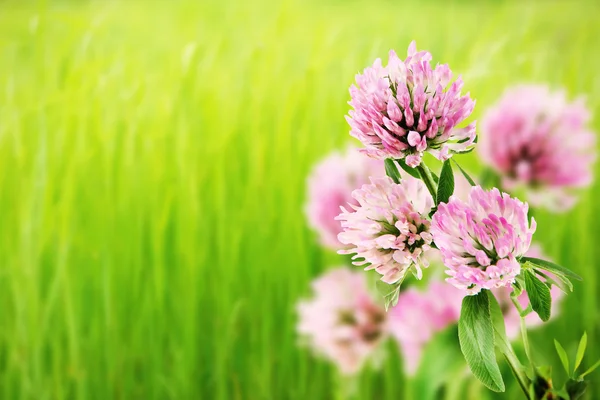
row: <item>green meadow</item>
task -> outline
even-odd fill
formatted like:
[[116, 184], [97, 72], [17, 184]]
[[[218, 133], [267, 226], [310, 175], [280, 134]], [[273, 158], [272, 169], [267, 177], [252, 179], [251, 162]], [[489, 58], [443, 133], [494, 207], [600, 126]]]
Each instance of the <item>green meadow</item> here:
[[[320, 248], [304, 217], [305, 179], [315, 161], [350, 142], [346, 120], [348, 91], [356, 73], [393, 48], [402, 56], [411, 40], [463, 76], [466, 88], [477, 101], [473, 118], [478, 118], [511, 83], [544, 82], [587, 96], [595, 130], [600, 132], [600, 4], [596, 1], [455, 2], [250, 0], [246, 1], [0, 1], [0, 399], [335, 399], [338, 381], [335, 368], [297, 347], [295, 301], [309, 294], [309, 281], [327, 268], [345, 263], [345, 258]], [[530, 334], [536, 358], [553, 366], [559, 385], [565, 378], [552, 342], [557, 337], [573, 358], [580, 335], [587, 330], [589, 348], [583, 363], [586, 369], [600, 358], [599, 241], [600, 187], [597, 183], [582, 193], [577, 207], [565, 214], [551, 215], [539, 210], [537, 238], [549, 256], [585, 277], [561, 305], [561, 316]], [[408, 386], [396, 348], [392, 343], [380, 370], [367, 370], [361, 375], [357, 399], [405, 399]], [[523, 395], [506, 369], [507, 394], [494, 395], [468, 379], [447, 398], [516, 399]], [[600, 373], [594, 373], [586, 399], [600, 399]], [[461, 163], [476, 172], [481, 165], [475, 154], [461, 157]]]

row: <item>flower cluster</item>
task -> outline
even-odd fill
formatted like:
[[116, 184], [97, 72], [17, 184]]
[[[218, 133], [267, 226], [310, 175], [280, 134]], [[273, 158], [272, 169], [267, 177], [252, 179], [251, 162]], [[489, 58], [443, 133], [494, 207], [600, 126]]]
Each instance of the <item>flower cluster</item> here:
[[341, 221], [343, 230], [338, 237], [341, 243], [354, 247], [340, 251], [341, 254], [354, 254], [354, 265], [367, 265], [366, 270], [374, 269], [383, 276], [381, 280], [387, 283], [394, 283], [402, 280], [408, 270], [412, 267], [416, 275], [420, 278], [422, 274], [421, 266], [427, 267], [427, 260], [421, 255], [430, 248], [432, 237], [429, 231], [430, 223], [428, 215], [433, 205], [432, 199], [421, 181], [404, 179], [397, 185], [388, 177], [371, 179], [371, 184], [364, 185], [351, 194], [359, 205], [351, 205], [351, 211], [342, 208], [343, 212], [336, 218]]
[[340, 212], [340, 207], [355, 203], [352, 197], [353, 190], [369, 182], [369, 177], [385, 177], [383, 162], [367, 157], [355, 149], [349, 148], [343, 153], [335, 152], [328, 156], [316, 165], [308, 179], [308, 201], [305, 209], [309, 224], [318, 234], [321, 244], [327, 247], [336, 249], [341, 246], [336, 236], [341, 232], [340, 223], [334, 219]]
[[[365, 158], [350, 150], [345, 154], [334, 154], [320, 163], [310, 176], [306, 212], [311, 226], [318, 232], [323, 245], [343, 248], [337, 252], [352, 255], [352, 263], [382, 275], [377, 286], [384, 296], [389, 315], [370, 297], [363, 275], [339, 267], [314, 281], [315, 298], [299, 304], [300, 323], [298, 329], [312, 348], [337, 364], [344, 375], [356, 374], [387, 335], [396, 339], [404, 357], [406, 374], [415, 374], [424, 348], [436, 333], [459, 321], [459, 337], [465, 360], [476, 376], [492, 390], [501, 391], [505, 387], [495, 363], [494, 329], [487, 303], [489, 295], [497, 299], [505, 319], [508, 338], [514, 339], [522, 326], [535, 326], [554, 315], [562, 290], [573, 289], [569, 279], [579, 276], [543, 258], [537, 246], [530, 247], [537, 222], [528, 216], [529, 205], [495, 187], [485, 191], [459, 166], [462, 175], [453, 174], [453, 164], [448, 159], [454, 154], [470, 152], [476, 143], [475, 122], [463, 128], [457, 127], [472, 113], [475, 102], [463, 90], [461, 77], [452, 82], [452, 73], [447, 65], [432, 66], [429, 52], [417, 52], [414, 41], [403, 61], [391, 50], [386, 67], [379, 58], [357, 78], [350, 89], [352, 109], [347, 117], [352, 135], [362, 141]], [[484, 116], [485, 133], [480, 154], [488, 166], [480, 180], [485, 187], [497, 186], [519, 194], [524, 190], [531, 203], [566, 209], [573, 201], [572, 190], [590, 184], [591, 166], [595, 158], [594, 136], [587, 128], [589, 116], [583, 102], [568, 102], [563, 92], [553, 92], [544, 86], [523, 86], [512, 89]], [[428, 264], [445, 265], [448, 284], [432, 279], [424, 290], [401, 286], [409, 270], [420, 280]], [[499, 346], [523, 388], [536, 387], [517, 365], [511, 346]], [[437, 176], [422, 160], [426, 151], [445, 163]], [[486, 327], [476, 322], [486, 318]], [[485, 358], [486, 368], [481, 368], [481, 360]], [[513, 291], [523, 292], [516, 298]]]
[[482, 289], [491, 289], [511, 285], [521, 269], [518, 258], [525, 254], [529, 247], [536, 225], [533, 217], [530, 226], [527, 215], [528, 205], [494, 188], [490, 191], [484, 191], [479, 185], [472, 188], [466, 202], [452, 196], [448, 204], [441, 203], [432, 219], [431, 231], [436, 245], [440, 249], [444, 264], [448, 268], [449, 282], [459, 288], [466, 290], [468, 294], [476, 294]]
[[356, 84], [350, 88], [351, 100], [349, 104], [355, 109], [350, 111], [347, 119], [351, 127], [351, 134], [364, 144], [366, 153], [373, 158], [382, 159], [388, 158], [403, 159], [410, 166], [415, 167], [420, 164], [424, 152], [428, 151], [441, 160], [447, 159], [454, 153], [464, 152], [470, 149], [474, 143], [476, 136], [474, 123], [461, 129], [455, 127], [470, 115], [475, 104], [468, 94], [460, 95], [463, 83], [460, 77], [448, 87], [453, 74], [447, 64], [430, 67], [431, 54], [425, 51], [417, 52], [415, 41], [408, 47], [408, 56], [403, 62], [394, 51], [390, 51], [387, 67], [382, 66], [381, 60], [377, 59], [372, 67], [366, 68], [363, 73], [356, 76]]
[[594, 160], [595, 136], [587, 126], [590, 118], [589, 113], [582, 100], [569, 102], [563, 91], [552, 91], [545, 85], [524, 85], [508, 89], [498, 103], [487, 112], [482, 121], [483, 136], [479, 148], [481, 160], [502, 175], [502, 184], [508, 191], [522, 187], [526, 189], [529, 202], [535, 205], [542, 205], [557, 210], [569, 208], [575, 202], [571, 190], [589, 185], [592, 179], [591, 167]]
[[436, 333], [457, 322], [460, 315], [461, 304], [464, 293], [449, 285], [434, 280], [425, 291], [420, 291], [414, 288], [410, 288], [402, 292], [399, 297], [398, 304], [389, 311], [389, 326], [391, 335], [395, 338], [400, 346], [404, 359], [405, 372], [412, 376], [417, 370], [423, 349]]
[[298, 305], [299, 320], [298, 329], [299, 334], [305, 338], [309, 346], [317, 353], [335, 363], [343, 374], [350, 375], [358, 372], [387, 334], [387, 317], [383, 309], [373, 299], [368, 292], [365, 276], [359, 272], [355, 272], [342, 267], [331, 270], [313, 282], [312, 287], [315, 295], [312, 299], [301, 301]]

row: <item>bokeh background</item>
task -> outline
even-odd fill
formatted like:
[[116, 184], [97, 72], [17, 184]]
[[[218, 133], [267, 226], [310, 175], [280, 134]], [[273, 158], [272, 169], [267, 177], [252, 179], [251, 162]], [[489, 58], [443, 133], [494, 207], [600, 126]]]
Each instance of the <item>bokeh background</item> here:
[[[338, 378], [333, 367], [297, 347], [295, 301], [308, 293], [309, 281], [328, 267], [344, 263], [340, 256], [321, 249], [307, 226], [303, 210], [307, 175], [315, 161], [350, 141], [344, 116], [354, 75], [393, 48], [403, 55], [411, 39], [464, 77], [465, 86], [477, 100], [476, 118], [513, 82], [547, 82], [587, 96], [595, 130], [600, 132], [600, 3], [596, 1], [458, 2], [248, 0], [244, 1], [11, 1], [0, 1], [0, 399], [333, 399]], [[596, 183], [571, 212], [559, 216], [538, 212], [538, 237], [548, 255], [586, 278], [564, 302], [562, 316], [532, 334], [536, 357], [555, 366], [556, 376], [562, 377], [552, 339], [557, 337], [572, 354], [583, 331], [588, 332], [590, 347], [583, 364], [588, 367], [600, 357], [598, 220], [600, 187]], [[361, 374], [357, 398], [402, 398], [405, 388], [401, 359], [392, 345], [380, 371], [366, 370]], [[513, 378], [505, 374], [509, 393], [494, 396], [472, 381], [455, 398], [520, 398]], [[600, 376], [593, 373], [587, 399], [600, 398]], [[472, 153], [461, 162], [477, 172], [479, 162]]]

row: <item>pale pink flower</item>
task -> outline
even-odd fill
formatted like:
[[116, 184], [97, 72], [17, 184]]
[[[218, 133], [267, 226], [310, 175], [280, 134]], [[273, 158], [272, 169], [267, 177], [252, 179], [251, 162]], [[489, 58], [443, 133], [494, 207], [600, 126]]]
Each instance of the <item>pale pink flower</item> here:
[[555, 91], [544, 85], [523, 85], [508, 89], [495, 106], [489, 109], [482, 120], [483, 133], [478, 150], [482, 160], [501, 175], [503, 187], [509, 190], [524, 189], [530, 204], [538, 206], [545, 206], [553, 210], [567, 209], [575, 203], [574, 189], [588, 186], [592, 180], [592, 164], [595, 159], [595, 136], [588, 126], [590, 115], [582, 99], [569, 102], [563, 90]]
[[395, 184], [388, 176], [380, 178], [372, 178], [370, 183], [354, 191], [352, 195], [359, 205], [351, 205], [351, 211], [342, 208], [343, 212], [337, 217], [342, 223], [343, 232], [338, 235], [338, 239], [344, 244], [354, 246], [348, 249], [339, 251], [340, 254], [354, 254], [354, 265], [367, 265], [366, 270], [374, 269], [382, 276], [381, 280], [387, 283], [394, 283], [402, 280], [409, 269], [420, 279], [422, 275], [421, 266], [427, 267], [427, 260], [420, 256], [431, 247], [432, 237], [429, 231], [430, 222], [427, 217], [434, 203], [423, 182], [415, 179], [403, 179], [400, 184]]
[[343, 374], [350, 375], [358, 373], [367, 360], [373, 356], [374, 352], [387, 334], [386, 314], [382, 307], [377, 304], [369, 293], [365, 274], [340, 267], [329, 271], [313, 281], [312, 285], [314, 296], [311, 300], [304, 300], [299, 303], [297, 308], [299, 316], [297, 330], [312, 350], [335, 364]]
[[364, 155], [355, 149], [349, 148], [343, 153], [334, 152], [318, 163], [314, 168], [308, 179], [308, 201], [305, 209], [309, 224], [318, 234], [321, 244], [331, 248], [339, 248], [340, 246], [337, 236], [342, 230], [340, 222], [334, 219], [340, 212], [340, 207], [352, 203], [356, 204], [352, 198], [352, 191], [369, 182], [369, 177], [380, 177], [385, 176], [385, 170], [383, 162], [379, 160], [375, 160]]
[[437, 332], [442, 331], [447, 327], [458, 322], [464, 292], [459, 290], [452, 286], [442, 282], [432, 281], [424, 292], [411, 287], [401, 292], [396, 306], [390, 309], [388, 313], [390, 334], [397, 340], [404, 358], [404, 366], [407, 374], [413, 375], [417, 370], [423, 349]]
[[468, 151], [474, 143], [476, 137], [475, 122], [465, 128], [457, 129], [457, 125], [471, 114], [475, 104], [468, 94], [461, 95], [463, 80], [459, 77], [448, 87], [453, 75], [447, 64], [437, 65], [434, 69], [430, 64], [432, 57], [430, 53], [425, 51], [417, 52], [415, 41], [408, 47], [408, 56], [403, 62], [394, 51], [390, 51], [387, 66], [382, 66], [381, 59], [377, 59], [372, 66], [365, 69], [363, 73], [356, 76], [356, 85], [352, 85], [350, 89], [351, 100], [349, 104], [353, 107], [346, 118], [351, 128], [350, 134], [360, 140], [366, 148], [362, 150], [373, 158], [382, 159], [389, 158], [404, 159], [408, 165], [414, 167], [420, 164], [424, 152], [428, 151], [440, 160], [444, 160], [456, 153]]
[[[510, 294], [513, 288], [502, 288], [494, 289], [493, 292], [502, 310], [504, 315], [507, 337], [512, 340], [516, 339], [520, 333], [520, 316], [517, 309], [513, 304], [510, 298]], [[551, 317], [555, 317], [559, 310], [559, 304], [563, 297], [563, 292], [557, 287], [553, 285], [550, 292], [552, 300]], [[536, 327], [544, 323], [535, 312], [531, 312], [525, 317], [525, 321], [528, 328]], [[541, 247], [537, 244], [532, 244], [525, 256], [545, 259], [549, 259], [541, 252]], [[520, 304], [523, 309], [527, 308], [529, 303], [526, 291], [524, 291], [518, 298]], [[547, 273], [548, 276], [555, 280], [554, 274]]]
[[441, 203], [432, 219], [431, 230], [435, 243], [440, 250], [449, 276], [448, 282], [472, 295], [477, 293], [482, 289], [490, 289], [511, 285], [521, 268], [518, 260], [529, 248], [536, 225], [533, 217], [530, 226], [527, 215], [528, 205], [495, 188], [486, 192], [478, 185], [471, 189], [467, 202], [452, 196], [447, 204]]

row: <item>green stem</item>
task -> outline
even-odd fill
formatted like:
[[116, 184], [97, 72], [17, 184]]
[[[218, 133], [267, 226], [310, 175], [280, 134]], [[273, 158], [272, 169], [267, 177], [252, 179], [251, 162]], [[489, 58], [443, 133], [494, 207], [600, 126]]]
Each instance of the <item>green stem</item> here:
[[530, 365], [534, 365], [532, 357], [528, 338], [527, 331], [527, 330], [524, 317], [520, 317], [520, 325], [523, 341], [526, 354], [529, 361]]
[[520, 316], [520, 328], [522, 336], [523, 342], [524, 347], [526, 355], [529, 361], [529, 364], [533, 366], [534, 365], [531, 353], [527, 332], [523, 309], [519, 303], [517, 298], [511, 295], [510, 297], [518, 312]]
[[503, 354], [512, 371], [525, 395], [529, 399], [529, 389], [530, 381], [524, 373], [523, 368], [521, 364], [509, 343], [508, 346], [504, 348]]
[[434, 180], [428, 167], [423, 162], [415, 168], [419, 173], [422, 179], [430, 193], [435, 201], [437, 192], [437, 185]]
[[529, 378], [525, 375], [523, 366], [515, 353], [509, 341], [507, 340], [505, 335], [496, 335], [496, 346], [504, 356], [519, 384], [528, 399], [529, 397], [529, 390], [530, 382]]

